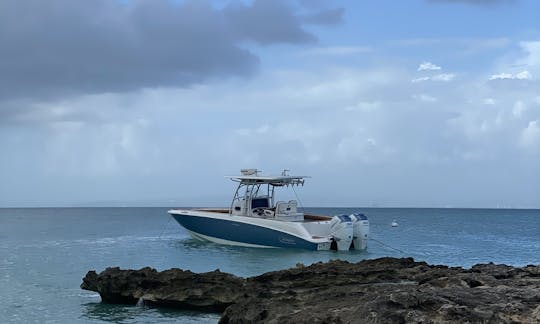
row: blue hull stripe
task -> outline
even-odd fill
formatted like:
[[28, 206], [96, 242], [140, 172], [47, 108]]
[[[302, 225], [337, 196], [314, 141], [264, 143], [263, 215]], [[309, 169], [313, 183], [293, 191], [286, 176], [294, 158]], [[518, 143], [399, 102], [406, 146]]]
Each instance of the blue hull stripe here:
[[182, 226], [188, 230], [197, 233], [208, 236], [226, 240], [257, 245], [287, 248], [295, 248], [313, 250], [317, 250], [317, 244], [302, 239], [298, 237], [275, 230], [255, 225], [238, 222], [199, 216], [171, 214], [172, 217]]

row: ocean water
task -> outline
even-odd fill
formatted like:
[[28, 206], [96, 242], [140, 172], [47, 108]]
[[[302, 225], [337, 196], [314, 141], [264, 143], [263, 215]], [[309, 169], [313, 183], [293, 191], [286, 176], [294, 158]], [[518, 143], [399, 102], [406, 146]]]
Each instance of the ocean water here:
[[[306, 208], [312, 212], [331, 215], [361, 211], [367, 214], [371, 222], [371, 239], [367, 252], [318, 252], [276, 249], [257, 249], [225, 246], [195, 241], [167, 214], [167, 208], [34, 208], [30, 209], [0, 209], [0, 323], [74, 323], [78, 322], [105, 323], [145, 323], [150, 322], [215, 323], [220, 315], [132, 306], [100, 304], [99, 294], [81, 290], [79, 286], [88, 270], [102, 271], [109, 266], [138, 269], [147, 265], [161, 270], [177, 267], [203, 273], [217, 269], [241, 276], [250, 276], [273, 270], [293, 267], [299, 262], [306, 264], [333, 259], [341, 259], [353, 262], [385, 256], [401, 257], [410, 256], [429, 263], [469, 267], [474, 264], [492, 262], [521, 266], [529, 264], [540, 264], [540, 210], [473, 209], [325, 208]], [[398, 227], [390, 227], [393, 218], [399, 223]]]

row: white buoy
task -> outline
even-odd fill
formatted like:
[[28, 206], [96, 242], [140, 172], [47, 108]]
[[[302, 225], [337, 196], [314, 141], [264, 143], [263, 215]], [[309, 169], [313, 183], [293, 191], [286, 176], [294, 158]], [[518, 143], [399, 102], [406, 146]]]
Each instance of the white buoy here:
[[398, 225], [398, 224], [395, 219], [394, 219], [391, 224], [391, 227], [397, 227]]

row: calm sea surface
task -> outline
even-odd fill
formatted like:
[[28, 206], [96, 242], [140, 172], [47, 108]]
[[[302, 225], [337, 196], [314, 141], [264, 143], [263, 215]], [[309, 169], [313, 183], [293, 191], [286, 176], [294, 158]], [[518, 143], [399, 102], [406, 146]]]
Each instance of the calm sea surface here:
[[[367, 252], [315, 252], [274, 249], [257, 249], [223, 246], [195, 241], [166, 213], [167, 208], [46, 208], [42, 209], [0, 209], [0, 323], [19, 322], [47, 322], [54, 323], [99, 322], [131, 323], [148, 322], [215, 323], [220, 315], [136, 307], [101, 304], [98, 294], [81, 290], [79, 286], [88, 270], [102, 271], [109, 266], [128, 268], [154, 267], [160, 270], [177, 267], [200, 273], [217, 269], [243, 276], [252, 276], [268, 271], [292, 267], [299, 262], [306, 264], [333, 259], [342, 259], [354, 262], [364, 259], [386, 256], [402, 257], [409, 256], [435, 264], [457, 265], [467, 267], [477, 263], [493, 262], [521, 266], [529, 264], [540, 264], [540, 210], [466, 209], [439, 209], [311, 208], [306, 210], [322, 214], [337, 214], [363, 211], [370, 217], [372, 238]], [[389, 225], [394, 218], [400, 224], [395, 229]]]

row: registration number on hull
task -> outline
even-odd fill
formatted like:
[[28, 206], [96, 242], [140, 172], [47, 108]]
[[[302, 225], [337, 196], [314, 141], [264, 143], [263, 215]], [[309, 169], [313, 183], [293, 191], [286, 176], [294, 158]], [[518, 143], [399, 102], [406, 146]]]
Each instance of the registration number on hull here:
[[325, 242], [321, 243], [318, 243], [317, 246], [317, 250], [330, 250], [330, 246], [331, 246], [330, 242]]

